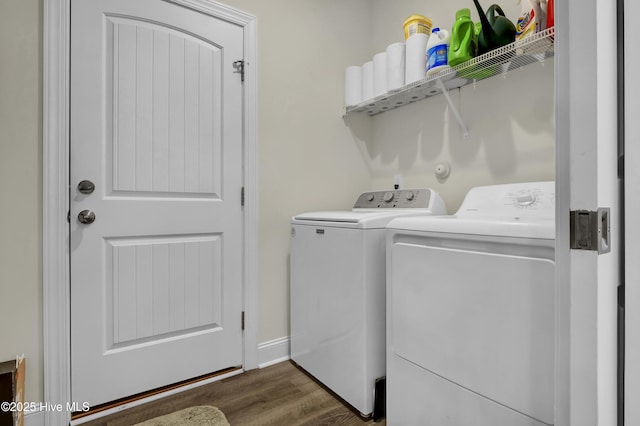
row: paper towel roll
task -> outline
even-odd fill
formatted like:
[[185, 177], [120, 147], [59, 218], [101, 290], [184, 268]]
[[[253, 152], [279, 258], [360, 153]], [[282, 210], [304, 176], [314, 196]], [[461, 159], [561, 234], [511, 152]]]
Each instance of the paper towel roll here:
[[362, 100], [362, 66], [350, 66], [345, 69], [345, 106], [350, 106], [359, 104]]
[[384, 95], [387, 91], [387, 55], [386, 51], [377, 54], [373, 56], [374, 76], [374, 96]]
[[405, 42], [398, 42], [390, 45], [386, 48], [387, 58], [387, 88], [390, 92], [396, 90], [405, 85]]
[[426, 47], [429, 36], [423, 33], [419, 33], [413, 35], [407, 39], [406, 44], [405, 80], [405, 84], [408, 84], [426, 78]]
[[362, 65], [362, 101], [370, 99], [374, 97], [374, 69], [373, 62], [369, 61]]

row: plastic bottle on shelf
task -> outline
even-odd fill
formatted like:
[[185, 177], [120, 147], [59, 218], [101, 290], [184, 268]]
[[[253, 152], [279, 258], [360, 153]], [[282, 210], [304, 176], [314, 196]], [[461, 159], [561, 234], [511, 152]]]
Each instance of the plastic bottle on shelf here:
[[427, 45], [427, 69], [426, 74], [429, 76], [445, 69], [450, 68], [448, 64], [448, 55], [451, 38], [450, 32], [444, 29], [436, 28], [432, 29]]
[[451, 35], [451, 41], [448, 56], [448, 62], [449, 66], [454, 66], [471, 59], [476, 55], [477, 47], [477, 39], [469, 7], [456, 11], [456, 20], [452, 28]]
[[547, 19], [545, 11], [547, 0], [518, 0], [518, 2], [521, 6], [521, 12], [516, 25], [516, 40], [519, 40], [529, 35], [542, 31], [546, 28]]
[[405, 40], [407, 40], [412, 36], [416, 34], [425, 34], [428, 36], [430, 35], [432, 26], [432, 21], [427, 17], [415, 14], [410, 16], [404, 21], [403, 25], [405, 36]]

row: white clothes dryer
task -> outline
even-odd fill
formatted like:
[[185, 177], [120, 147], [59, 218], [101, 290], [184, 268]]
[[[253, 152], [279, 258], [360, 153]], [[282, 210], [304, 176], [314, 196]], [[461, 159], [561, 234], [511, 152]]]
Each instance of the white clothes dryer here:
[[461, 426], [538, 426], [554, 424], [554, 299], [555, 191], [553, 182], [535, 182], [472, 188], [455, 216], [399, 218], [389, 222], [387, 240], [387, 424], [391, 426]]
[[428, 189], [371, 192], [360, 195], [351, 211], [327, 211], [306, 213], [294, 217], [291, 222], [290, 295], [291, 359], [365, 416], [371, 415], [374, 410], [376, 380], [385, 376], [385, 225], [394, 218], [409, 215], [447, 214], [444, 202], [436, 192]]

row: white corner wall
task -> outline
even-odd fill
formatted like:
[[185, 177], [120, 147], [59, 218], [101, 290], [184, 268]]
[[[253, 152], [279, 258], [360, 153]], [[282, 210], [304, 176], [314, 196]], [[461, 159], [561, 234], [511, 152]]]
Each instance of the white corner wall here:
[[[430, 187], [440, 192], [450, 213], [455, 213], [468, 190], [474, 186], [541, 180], [554, 180], [555, 170], [554, 87], [554, 62], [552, 58], [505, 75], [492, 78], [449, 92], [469, 130], [469, 138], [465, 139], [443, 96], [438, 96], [373, 117], [373, 138], [364, 144], [363, 152], [372, 173], [372, 187], [377, 188], [390, 188], [395, 175], [402, 174], [404, 187]], [[402, 24], [405, 18], [416, 13], [429, 17], [435, 26], [451, 30], [457, 9], [471, 6], [472, 20], [479, 21], [478, 15], [471, 1], [425, 2], [410, 0], [399, 4], [382, 0], [373, 0], [373, 21], [372, 26], [373, 52], [384, 51], [387, 45], [404, 39]], [[441, 162], [450, 163], [451, 176], [443, 182], [437, 180], [434, 174], [435, 166]], [[516, 21], [521, 8], [514, 2], [501, 3], [507, 18]], [[484, 7], [490, 6], [491, 2], [481, 1]]]
[[25, 401], [41, 401], [43, 393], [42, 330], [42, 293], [41, 289], [42, 261], [41, 251], [42, 231], [42, 195], [41, 92], [42, 49], [41, 36], [42, 0], [0, 1], [0, 200], [0, 357], [0, 361], [15, 359], [15, 355], [25, 353], [27, 360]]
[[292, 216], [301, 212], [322, 209], [350, 209], [356, 195], [370, 188], [370, 179], [366, 164], [351, 133], [342, 120], [344, 68], [349, 65], [362, 63], [370, 55], [370, 40], [364, 30], [371, 24], [370, 0], [272, 0], [229, 0], [224, 3], [257, 16], [258, 50], [258, 177], [259, 257], [258, 274], [259, 298], [258, 341], [264, 343], [289, 335], [289, 223]]

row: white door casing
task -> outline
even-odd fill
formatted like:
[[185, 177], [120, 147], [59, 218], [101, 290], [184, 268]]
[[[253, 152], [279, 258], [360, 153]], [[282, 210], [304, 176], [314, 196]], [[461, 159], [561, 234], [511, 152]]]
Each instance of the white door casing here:
[[640, 122], [638, 118], [640, 111], [640, 99], [637, 95], [640, 91], [640, 83], [635, 74], [640, 66], [640, 56], [635, 42], [640, 41], [640, 37], [636, 31], [634, 19], [640, 12], [640, 3], [627, 0], [624, 4], [624, 27], [625, 109], [624, 131], [625, 139], [624, 157], [625, 217], [625, 260], [625, 283], [625, 357], [624, 386], [625, 398], [624, 405], [625, 425], [631, 426], [640, 424], [640, 406], [637, 402], [640, 394], [640, 363], [637, 362], [640, 357], [640, 261], [640, 246], [637, 241], [640, 234], [640, 222], [636, 219], [640, 206], [640, 174], [637, 167], [640, 163]]
[[[60, 403], [64, 406], [71, 400], [70, 383], [70, 351], [69, 258], [67, 212], [69, 201], [69, 125], [69, 86], [70, 0], [52, 0], [45, 3], [44, 116], [44, 176], [43, 191], [44, 195], [43, 254], [43, 287], [45, 370], [45, 400], [50, 403]], [[244, 338], [244, 368], [249, 369], [257, 367], [256, 325], [255, 320], [257, 291], [256, 284], [256, 199], [255, 182], [256, 94], [255, 41], [255, 17], [208, 0], [172, 0], [184, 8], [197, 10], [206, 15], [234, 23], [242, 29], [244, 36], [245, 81], [242, 95], [243, 133], [243, 180], [245, 184], [244, 228], [242, 262], [243, 303], [246, 314]], [[47, 424], [68, 424], [70, 412], [46, 412]]]
[[[555, 3], [556, 42], [555, 46], [556, 142], [556, 405], [555, 426], [616, 425], [616, 339], [617, 287], [620, 282], [620, 204], [617, 174], [616, 108], [616, 2], [601, 0], [586, 1], [568, 0]], [[595, 210], [599, 207], [609, 207], [611, 252], [599, 255], [594, 251], [569, 249], [570, 224], [569, 210]], [[585, 31], [585, 28], [609, 29], [605, 31]]]

